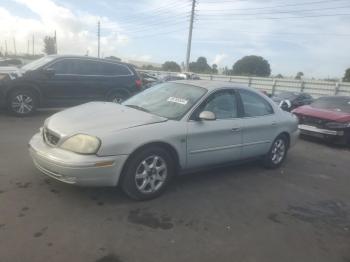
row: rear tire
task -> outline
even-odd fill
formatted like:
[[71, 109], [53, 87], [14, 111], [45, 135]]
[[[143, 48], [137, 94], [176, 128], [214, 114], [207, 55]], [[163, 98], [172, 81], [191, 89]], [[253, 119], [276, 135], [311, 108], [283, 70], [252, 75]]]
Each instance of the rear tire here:
[[9, 111], [13, 114], [20, 117], [23, 117], [31, 115], [36, 111], [38, 104], [38, 98], [35, 93], [30, 90], [16, 90], [9, 95], [8, 102], [7, 106]]
[[288, 138], [284, 135], [279, 135], [274, 141], [267, 155], [263, 158], [263, 163], [266, 168], [273, 169], [280, 167], [281, 165], [284, 161], [287, 155], [288, 149]]
[[139, 152], [131, 158], [126, 167], [120, 184], [123, 191], [132, 199], [141, 201], [144, 200], [149, 200], [157, 197], [163, 193], [174, 175], [175, 171], [175, 165], [170, 153], [160, 147], [149, 147]]

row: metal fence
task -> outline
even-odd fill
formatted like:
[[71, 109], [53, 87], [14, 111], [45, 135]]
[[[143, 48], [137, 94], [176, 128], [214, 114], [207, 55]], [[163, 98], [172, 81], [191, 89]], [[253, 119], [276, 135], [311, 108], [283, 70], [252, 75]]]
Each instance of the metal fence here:
[[[325, 96], [330, 95], [339, 95], [350, 96], [350, 83], [325, 81], [307, 80], [286, 79], [274, 78], [251, 77], [237, 76], [216, 75], [202, 74], [198, 74], [199, 77], [204, 80], [225, 81], [246, 85], [250, 87], [262, 90], [272, 94], [279, 91], [283, 91], [306, 92], [310, 94], [315, 97]], [[138, 70], [141, 72], [145, 72], [157, 75], [176, 75], [180, 73], [172, 72], [157, 71], [147, 70]]]

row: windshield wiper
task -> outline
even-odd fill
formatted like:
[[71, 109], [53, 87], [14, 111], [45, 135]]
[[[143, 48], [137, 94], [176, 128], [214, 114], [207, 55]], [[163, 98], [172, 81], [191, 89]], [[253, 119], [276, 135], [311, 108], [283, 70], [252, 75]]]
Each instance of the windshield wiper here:
[[125, 105], [125, 106], [133, 108], [141, 111], [148, 112], [150, 111], [142, 107], [135, 105]]

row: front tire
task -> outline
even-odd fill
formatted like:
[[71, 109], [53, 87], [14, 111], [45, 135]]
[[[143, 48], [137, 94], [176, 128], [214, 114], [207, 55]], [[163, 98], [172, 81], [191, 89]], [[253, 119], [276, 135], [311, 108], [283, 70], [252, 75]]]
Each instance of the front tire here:
[[8, 100], [8, 110], [12, 113], [17, 116], [22, 117], [28, 116], [32, 114], [36, 111], [38, 103], [38, 99], [37, 97], [32, 91], [28, 90], [18, 90], [11, 93]]
[[143, 150], [132, 157], [125, 168], [121, 183], [122, 190], [131, 198], [137, 200], [149, 200], [157, 197], [163, 193], [169, 183], [175, 172], [175, 165], [170, 153], [160, 147], [151, 147]]
[[273, 168], [278, 168], [284, 161], [287, 155], [288, 147], [288, 138], [284, 135], [279, 135], [274, 141], [268, 153], [264, 158], [263, 163], [266, 168], [275, 169]]

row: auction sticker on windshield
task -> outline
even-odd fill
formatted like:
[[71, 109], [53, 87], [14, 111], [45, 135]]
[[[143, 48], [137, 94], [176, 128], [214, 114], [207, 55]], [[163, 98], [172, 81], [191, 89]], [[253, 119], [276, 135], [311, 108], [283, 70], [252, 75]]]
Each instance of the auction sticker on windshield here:
[[177, 103], [179, 104], [186, 105], [188, 102], [188, 100], [182, 98], [170, 97], [166, 100], [169, 102]]

